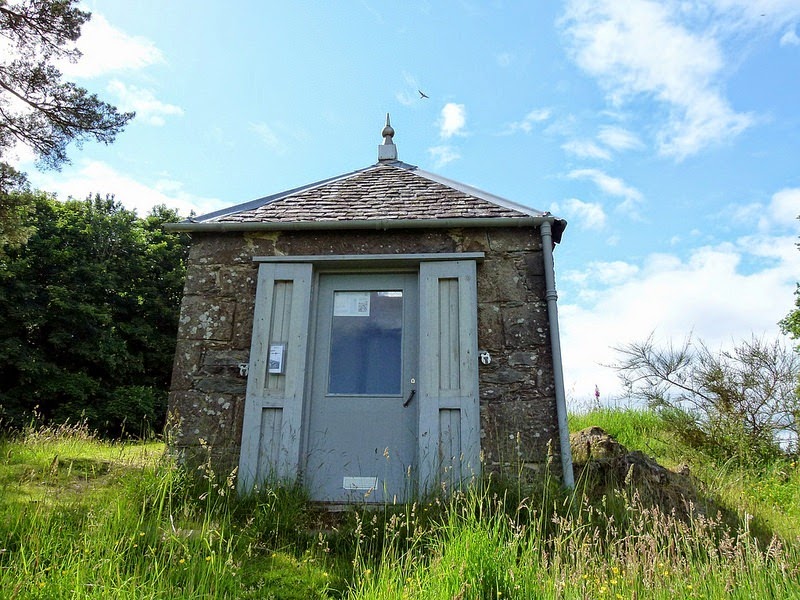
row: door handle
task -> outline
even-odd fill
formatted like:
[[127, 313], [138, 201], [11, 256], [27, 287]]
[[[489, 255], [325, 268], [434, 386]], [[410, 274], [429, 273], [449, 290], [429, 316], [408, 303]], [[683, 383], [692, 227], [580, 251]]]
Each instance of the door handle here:
[[412, 389], [408, 397], [404, 403], [402, 405], [403, 407], [407, 407], [411, 402], [415, 395], [416, 391], [415, 389]]

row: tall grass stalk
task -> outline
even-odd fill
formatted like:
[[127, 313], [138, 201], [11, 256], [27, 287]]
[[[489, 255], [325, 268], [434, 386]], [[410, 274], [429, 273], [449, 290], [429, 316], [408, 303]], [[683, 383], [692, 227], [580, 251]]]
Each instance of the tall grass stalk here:
[[[795, 547], [788, 547], [775, 538], [769, 546], [760, 548], [747, 531], [731, 532], [715, 517], [696, 515], [689, 522], [642, 503], [637, 496], [620, 492], [617, 498], [606, 498], [596, 505], [579, 496], [560, 500], [542, 513], [527, 514], [527, 506], [507, 507], [502, 497], [474, 490], [451, 501], [446, 517], [429, 529], [426, 550], [390, 547], [379, 561], [362, 561], [350, 599], [550, 598], [641, 598], [710, 597], [750, 598], [795, 597], [800, 594], [800, 554]], [[567, 510], [571, 502], [579, 510]]]
[[[63, 472], [77, 460], [96, 461], [109, 450], [108, 445], [86, 438], [78, 450], [74, 445], [81, 432], [73, 432], [76, 439], [68, 442], [66, 430], [43, 445], [42, 434], [4, 441], [5, 459], [0, 470], [6, 478], [17, 476], [16, 487], [31, 490], [29, 494], [4, 494], [0, 499], [0, 597], [5, 599], [98, 598], [263, 598], [274, 592], [276, 598], [324, 598], [328, 583], [321, 569], [302, 564], [273, 550], [254, 551], [259, 539], [234, 518], [233, 477], [218, 482], [213, 472], [205, 468], [194, 479], [170, 456], [133, 468], [120, 459], [127, 449], [116, 449], [120, 454], [112, 469], [81, 477]], [[58, 497], [39, 501], [52, 493]]]
[[[776, 537], [759, 543], [753, 532], [758, 520], [742, 511], [741, 527], [732, 527], [719, 516], [689, 506], [687, 518], [644, 501], [633, 487], [617, 489], [600, 498], [589, 497], [583, 481], [568, 495], [547, 472], [529, 481], [519, 473], [505, 479], [489, 477], [467, 489], [430, 498], [428, 502], [354, 508], [335, 517], [313, 506], [298, 485], [271, 485], [244, 499], [234, 495], [234, 473], [218, 476], [207, 461], [197, 472], [189, 472], [157, 445], [102, 443], [79, 427], [32, 431], [0, 442], [0, 598], [27, 599], [78, 598], [171, 598], [389, 599], [622, 598], [800, 598], [800, 541]], [[727, 467], [743, 486], [790, 511], [800, 485], [800, 470], [789, 463], [775, 464], [760, 488], [752, 475]], [[636, 431], [658, 432], [646, 415], [636, 425], [618, 423], [634, 437]], [[712, 485], [732, 480], [726, 475]]]

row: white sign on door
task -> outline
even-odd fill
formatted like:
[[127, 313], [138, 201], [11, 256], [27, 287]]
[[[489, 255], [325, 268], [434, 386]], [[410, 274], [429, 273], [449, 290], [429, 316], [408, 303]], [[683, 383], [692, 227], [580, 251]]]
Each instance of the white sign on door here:
[[334, 316], [370, 317], [370, 292], [346, 292], [338, 291], [334, 293]]

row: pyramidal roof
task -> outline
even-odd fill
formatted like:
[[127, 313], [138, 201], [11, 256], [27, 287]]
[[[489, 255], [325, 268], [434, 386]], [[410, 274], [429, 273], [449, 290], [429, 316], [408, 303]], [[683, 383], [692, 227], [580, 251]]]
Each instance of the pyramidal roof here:
[[553, 222], [554, 238], [558, 241], [566, 223], [545, 212], [535, 210], [463, 184], [430, 173], [398, 160], [387, 115], [387, 124], [383, 131], [384, 143], [378, 147], [379, 161], [369, 167], [189, 219], [169, 228], [187, 231], [271, 229], [399, 228], [432, 227], [515, 226], [536, 225], [545, 220]]

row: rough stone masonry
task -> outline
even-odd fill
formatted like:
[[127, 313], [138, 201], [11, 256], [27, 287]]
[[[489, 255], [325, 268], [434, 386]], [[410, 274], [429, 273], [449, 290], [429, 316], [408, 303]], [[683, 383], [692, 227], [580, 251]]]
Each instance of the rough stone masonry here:
[[481, 428], [481, 447], [485, 468], [495, 470], [507, 466], [537, 469], [546, 463], [549, 443], [558, 448], [558, 434], [541, 243], [538, 230], [527, 227], [362, 231], [291, 231], [208, 233], [194, 232], [189, 256], [169, 404], [172, 421], [170, 444], [192, 465], [210, 458], [216, 474], [225, 476], [238, 465], [247, 380], [239, 365], [248, 363], [249, 358], [258, 265], [253, 262], [253, 256], [443, 253], [484, 251], [486, 257], [477, 267], [478, 321], [478, 348], [490, 352], [492, 362], [479, 368]]

